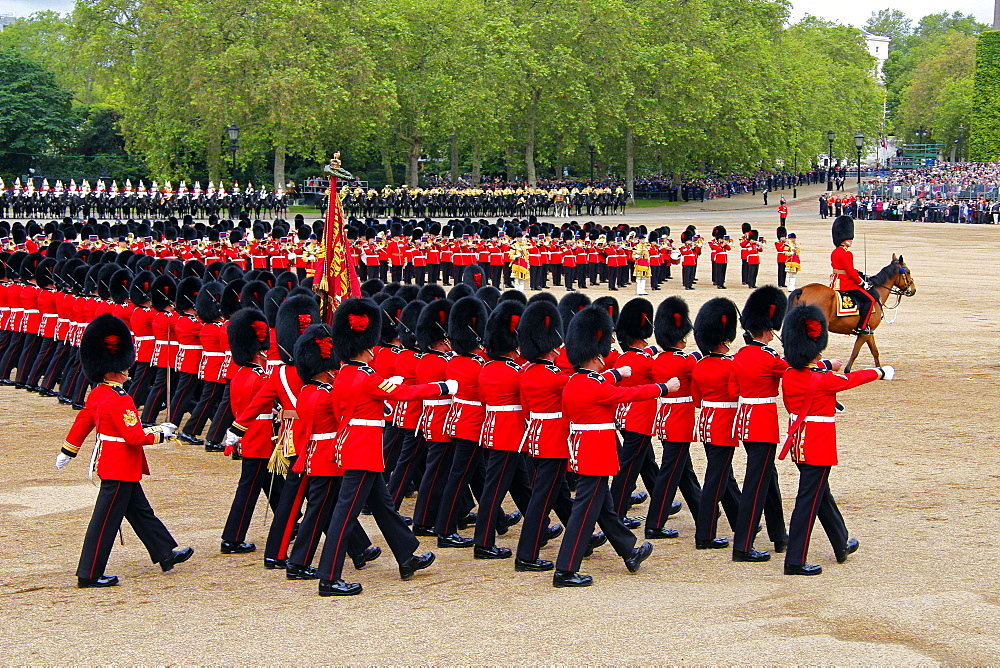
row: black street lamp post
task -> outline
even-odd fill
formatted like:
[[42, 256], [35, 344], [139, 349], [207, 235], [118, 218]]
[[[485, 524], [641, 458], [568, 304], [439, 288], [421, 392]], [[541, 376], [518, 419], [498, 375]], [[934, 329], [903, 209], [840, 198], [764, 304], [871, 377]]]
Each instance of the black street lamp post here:
[[964, 136], [965, 128], [964, 123], [961, 123], [959, 127], [958, 152], [958, 161], [963, 163], [964, 159]]
[[590, 182], [593, 182], [594, 178], [594, 161], [596, 148], [594, 144], [590, 143], [588, 146], [589, 155], [590, 159]]
[[860, 197], [861, 175], [861, 159], [862, 149], [864, 145], [865, 139], [864, 135], [859, 132], [854, 137], [855, 144], [857, 151], [857, 165], [858, 173], [857, 177], [858, 191]]
[[832, 192], [833, 188], [833, 176], [832, 172], [833, 168], [833, 145], [836, 135], [835, 131], [831, 130], [827, 132], [827, 138], [829, 143], [828, 162], [828, 177], [827, 190]]
[[232, 124], [226, 129], [230, 143], [230, 148], [232, 155], [232, 161], [231, 176], [234, 183], [236, 179], [236, 156], [238, 148], [239, 128], [234, 124]]

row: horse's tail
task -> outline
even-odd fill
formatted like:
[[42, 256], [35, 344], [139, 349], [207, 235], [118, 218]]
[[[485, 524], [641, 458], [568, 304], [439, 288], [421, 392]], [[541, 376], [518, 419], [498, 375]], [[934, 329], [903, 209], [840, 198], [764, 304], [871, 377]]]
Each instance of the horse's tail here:
[[789, 293], [788, 299], [788, 308], [790, 309], [798, 304], [801, 297], [802, 292], [802, 288], [798, 288]]

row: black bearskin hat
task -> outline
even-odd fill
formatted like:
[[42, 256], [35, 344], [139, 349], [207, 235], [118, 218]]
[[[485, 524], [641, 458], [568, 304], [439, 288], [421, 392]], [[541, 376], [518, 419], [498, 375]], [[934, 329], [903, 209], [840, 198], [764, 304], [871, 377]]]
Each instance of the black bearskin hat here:
[[266, 319], [271, 327], [275, 327], [278, 310], [288, 294], [288, 290], [283, 287], [274, 287], [266, 292], [263, 302], [263, 310]]
[[400, 284], [397, 282], [390, 282], [383, 287], [381, 291], [382, 292], [391, 296], [395, 294], [398, 290], [400, 288]]
[[780, 330], [787, 308], [787, 298], [783, 290], [767, 284], [755, 290], [748, 297], [741, 314], [741, 324], [744, 330], [751, 333], [761, 333], [768, 330]]
[[654, 325], [654, 310], [650, 300], [638, 297], [627, 302], [622, 308], [616, 323], [616, 335], [619, 342], [622, 346], [631, 346], [636, 340], [647, 340], [653, 335]]
[[550, 303], [554, 306], [558, 307], [559, 303], [558, 299], [555, 296], [548, 292], [538, 292], [527, 299], [527, 305], [533, 304], [539, 301], [545, 301]]
[[380, 342], [384, 345], [389, 345], [395, 339], [399, 337], [399, 332], [398, 323], [402, 312], [408, 302], [397, 296], [393, 296], [383, 300], [379, 305], [383, 313], [382, 326], [382, 330], [380, 334]]
[[752, 227], [753, 226], [749, 223], [746, 222], [741, 225], [741, 231], [744, 235], [745, 234], [751, 231]]
[[230, 283], [243, 277], [244, 273], [242, 269], [237, 265], [233, 263], [228, 263], [222, 271], [219, 277], [220, 280], [226, 283]]
[[103, 381], [106, 374], [127, 371], [135, 363], [135, 351], [131, 333], [127, 324], [120, 319], [108, 313], [97, 316], [89, 323], [83, 333], [80, 345], [80, 358], [85, 376], [90, 382], [99, 383]]
[[508, 355], [518, 350], [519, 346], [518, 328], [525, 309], [524, 305], [516, 301], [503, 299], [491, 313], [487, 322], [484, 340], [487, 354], [494, 359], [502, 355]]
[[416, 297], [417, 299], [426, 303], [439, 299], [445, 299], [447, 296], [446, 292], [440, 284], [428, 283], [420, 288]]
[[201, 289], [195, 301], [195, 306], [196, 314], [202, 322], [209, 323], [215, 322], [222, 317], [221, 304], [222, 297], [225, 290], [225, 285], [220, 281], [212, 281], [210, 280], [202, 285]]
[[378, 344], [381, 328], [382, 312], [375, 303], [370, 300], [361, 298], [352, 298], [346, 300], [338, 307], [333, 316], [332, 333], [335, 347], [340, 360], [347, 361], [355, 358]]
[[567, 358], [574, 367], [578, 367], [584, 363], [597, 357], [605, 358], [610, 354], [613, 334], [613, 324], [610, 316], [606, 310], [591, 305], [578, 312], [567, 326], [566, 341]]
[[237, 279], [227, 284], [220, 304], [222, 312], [224, 318], [229, 318], [241, 308], [240, 299], [242, 290], [245, 285], [243, 279]]
[[43, 255], [39, 253], [30, 253], [22, 259], [19, 269], [19, 277], [22, 282], [26, 282], [35, 278], [35, 271], [38, 266], [44, 259]]
[[135, 275], [131, 283], [129, 291], [129, 300], [136, 306], [140, 307], [151, 301], [150, 293], [155, 279], [154, 274], [148, 270], [144, 270]]
[[195, 307], [195, 304], [202, 285], [202, 280], [198, 277], [193, 275], [185, 278], [177, 285], [177, 295], [175, 307], [177, 311], [182, 312], [186, 311]]
[[270, 329], [262, 313], [258, 309], [250, 308], [242, 308], [234, 314], [230, 320], [227, 328], [229, 344], [233, 362], [239, 366], [248, 367], [253, 364], [253, 358], [259, 353], [266, 353], [270, 345]]
[[221, 261], [215, 261], [209, 263], [206, 267], [203, 277], [204, 280], [209, 281], [214, 281], [221, 280], [221, 275], [226, 267], [226, 263]]
[[447, 299], [453, 302], [457, 301], [462, 298], [475, 295], [475, 289], [466, 283], [458, 283], [450, 290], [447, 296]]
[[[102, 300], [109, 300], [111, 297], [110, 293], [111, 277], [119, 268], [116, 264], [102, 264], [98, 273], [97, 288], [98, 294]], [[34, 271], [31, 277], [34, 278]]]
[[779, 239], [785, 238], [787, 235], [787, 231], [784, 226], [780, 226], [776, 228], [776, 238]]
[[296, 370], [300, 378], [307, 382], [319, 373], [337, 368], [339, 364], [333, 342], [333, 330], [329, 325], [318, 323], [308, 326], [295, 342], [292, 353], [294, 357]]
[[662, 348], [668, 348], [673, 347], [690, 333], [693, 327], [689, 314], [689, 308], [686, 302], [680, 297], [672, 296], [663, 300], [657, 308], [654, 320], [654, 332], [657, 344]]
[[[296, 340], [312, 325], [321, 322], [318, 302], [311, 296], [302, 294], [287, 297], [280, 305], [276, 313], [274, 334], [277, 339], [279, 357], [284, 364], [292, 364]], [[302, 380], [309, 380], [306, 376]]]
[[177, 297], [177, 285], [174, 279], [171, 275], [162, 275], [156, 277], [151, 286], [150, 291], [150, 300], [154, 309], [158, 311], [165, 311], [167, 307], [172, 305]]
[[370, 297], [382, 291], [385, 285], [382, 281], [376, 278], [366, 280], [366, 281], [360, 285], [361, 292], [366, 296]]
[[460, 354], [468, 354], [482, 346], [486, 328], [488, 313], [485, 303], [475, 296], [461, 298], [453, 304], [448, 319], [447, 336], [453, 350]]
[[200, 278], [205, 274], [206, 268], [204, 264], [199, 260], [195, 259], [192, 259], [185, 262], [181, 277], [186, 278], [190, 276], [196, 276]]
[[290, 271], [284, 271], [277, 275], [275, 285], [275, 287], [283, 287], [289, 292], [298, 286], [298, 275]]
[[834, 247], [839, 247], [844, 241], [853, 239], [855, 235], [854, 228], [854, 220], [850, 216], [842, 215], [835, 219], [832, 225], [832, 238]]
[[417, 341], [417, 324], [421, 313], [426, 304], [425, 302], [418, 300], [406, 304], [399, 317], [397, 328], [400, 340], [403, 346], [414, 351], [420, 350]]
[[727, 298], [718, 297], [709, 300], [702, 306], [697, 315], [694, 324], [694, 332], [696, 344], [701, 352], [706, 355], [712, 352], [721, 344], [733, 341], [736, 335], [737, 317], [737, 310], [735, 304]]
[[818, 357], [826, 347], [828, 342], [828, 332], [826, 319], [824, 313], [815, 305], [799, 305], [789, 311], [783, 325], [783, 346], [785, 358], [789, 365], [797, 369], [804, 369]]
[[611, 317], [613, 323], [617, 324], [618, 318], [619, 318], [620, 308], [617, 300], [612, 296], [605, 296], [597, 298], [593, 301], [593, 305], [607, 311]]
[[496, 307], [501, 298], [501, 293], [495, 286], [487, 285], [479, 289], [476, 294], [476, 297], [483, 301], [486, 305], [487, 309], [491, 311]]
[[543, 355], [560, 347], [563, 342], [563, 331], [562, 320], [556, 305], [546, 300], [540, 300], [528, 305], [522, 314], [518, 328], [518, 341], [522, 356], [529, 361], [537, 360]]
[[510, 289], [503, 292], [500, 296], [499, 301], [515, 301], [523, 305], [527, 305], [528, 300], [524, 293], [519, 290], [514, 289]]
[[562, 321], [564, 334], [575, 314], [591, 304], [591, 300], [587, 295], [577, 292], [569, 292], [558, 302], [558, 308]]
[[727, 233], [725, 227], [721, 225], [718, 225], [713, 228], [712, 233], [713, 238], [718, 240], [724, 238]]
[[417, 285], [407, 284], [399, 287], [399, 288], [393, 296], [401, 298], [405, 301], [408, 302], [416, 299], [420, 289]]
[[[126, 268], [120, 268], [112, 274], [109, 282], [110, 296], [112, 300], [117, 304], [124, 304], [128, 300], [132, 276], [132, 272]], [[40, 278], [36, 270], [36, 281], [43, 288]], [[39, 267], [39, 271], [44, 265], [45, 261]]]
[[447, 299], [433, 301], [424, 306], [417, 321], [416, 336], [417, 344], [420, 349], [426, 352], [436, 343], [447, 340], [448, 321], [453, 302]]
[[464, 268], [462, 282], [468, 285], [474, 290], [472, 291], [475, 292], [486, 284], [487, 278], [483, 268], [477, 265], [471, 265]]
[[240, 303], [242, 308], [255, 308], [263, 313], [263, 306], [265, 297], [270, 288], [263, 281], [253, 280], [248, 282], [244, 285], [240, 294]]

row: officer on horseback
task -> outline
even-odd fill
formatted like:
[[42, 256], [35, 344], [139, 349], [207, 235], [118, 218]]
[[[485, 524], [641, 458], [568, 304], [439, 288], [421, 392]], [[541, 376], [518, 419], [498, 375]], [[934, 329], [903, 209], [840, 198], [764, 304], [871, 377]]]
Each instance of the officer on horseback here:
[[855, 269], [853, 255], [850, 250], [854, 237], [854, 220], [849, 216], [837, 216], [832, 227], [832, 237], [835, 248], [831, 255], [832, 276], [831, 287], [853, 298], [859, 309], [859, 323], [855, 331], [857, 335], [866, 336], [872, 333], [869, 323], [873, 310], [874, 300], [868, 290], [870, 286], [868, 280]]

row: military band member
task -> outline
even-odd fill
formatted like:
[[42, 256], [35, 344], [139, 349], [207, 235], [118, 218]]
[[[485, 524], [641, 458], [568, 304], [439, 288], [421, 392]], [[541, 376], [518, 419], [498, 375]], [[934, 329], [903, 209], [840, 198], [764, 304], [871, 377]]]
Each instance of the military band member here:
[[147, 550], [153, 563], [158, 563], [165, 572], [190, 558], [194, 551], [189, 547], [176, 551], [177, 543], [149, 505], [141, 485], [141, 478], [150, 471], [142, 448], [172, 437], [175, 427], [168, 423], [148, 428], [141, 427], [134, 403], [122, 387], [135, 360], [135, 352], [130, 331], [123, 321], [108, 313], [94, 319], [85, 329], [81, 342], [81, 360], [88, 380], [96, 384], [76, 418], [56, 461], [56, 468], [62, 468], [76, 457], [89, 434], [97, 429], [97, 441], [91, 463], [91, 476], [95, 471], [101, 479], [100, 491], [86, 535], [77, 572], [78, 588], [117, 586], [118, 577], [105, 575], [105, 568], [122, 520], [127, 520]]
[[829, 370], [821, 363], [820, 356], [828, 341], [828, 331], [825, 316], [816, 306], [802, 305], [794, 308], [787, 315], [783, 329], [785, 358], [791, 367], [783, 376], [781, 386], [785, 408], [789, 411], [788, 437], [780, 457], [784, 458], [789, 447], [800, 474], [798, 490], [789, 528], [789, 540], [783, 572], [790, 575], [815, 575], [822, 572], [822, 566], [807, 563], [808, 548], [815, 519], [819, 518], [832, 544], [837, 563], [844, 563], [849, 555], [858, 549], [858, 540], [849, 537], [843, 518], [829, 488], [829, 476], [833, 466], [838, 464], [836, 425], [837, 393], [878, 379], [893, 380], [896, 371], [890, 366], [851, 372], [844, 375]]
[[419, 542], [393, 507], [382, 475], [384, 468], [382, 449], [385, 399], [413, 400], [452, 395], [457, 389], [455, 381], [401, 386], [402, 379], [397, 376], [389, 379], [382, 377], [370, 366], [380, 334], [382, 313], [373, 301], [362, 299], [348, 299], [335, 311], [332, 329], [333, 346], [344, 363], [333, 384], [334, 413], [339, 416], [338, 431], [334, 449], [334, 463], [344, 470], [344, 478], [330, 522], [318, 569], [320, 577], [319, 592], [320, 596], [341, 596], [361, 594], [362, 586], [358, 583], [347, 583], [341, 578], [350, 526], [356, 520], [363, 506], [367, 505], [399, 565], [399, 574], [404, 581], [410, 579], [416, 571], [428, 567], [434, 560], [434, 553], [414, 554]]
[[[592, 577], [578, 572], [595, 523], [599, 524], [617, 553], [622, 557], [629, 571], [636, 572], [654, 548], [648, 541], [635, 548], [636, 538], [624, 525], [614, 509], [606, 478], [618, 472], [617, 444], [615, 434], [614, 414], [618, 403], [659, 397], [679, 388], [679, 382], [674, 379], [668, 383], [644, 385], [628, 388], [617, 387], [600, 372], [611, 350], [613, 323], [605, 310], [591, 305], [575, 315], [567, 327], [566, 350], [568, 359], [576, 371], [563, 389], [563, 411], [570, 423], [570, 469], [580, 476], [571, 516], [558, 555], [553, 581], [554, 587], [580, 587], [592, 585]], [[611, 372], [618, 381], [630, 374], [630, 368], [620, 368]]]
[[786, 265], [788, 258], [786, 253], [787, 249], [787, 229], [783, 226], [779, 226], [776, 230], [776, 240], [774, 243], [776, 254], [778, 287], [782, 288], [786, 287], [786, 282], [787, 270]]
[[788, 233], [786, 240], [786, 260], [787, 288], [790, 292], [796, 290], [796, 282], [797, 276], [801, 271], [800, 247], [795, 233]]

